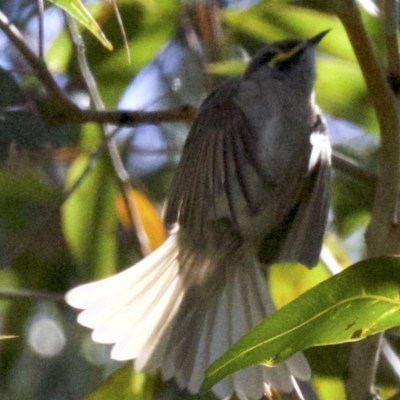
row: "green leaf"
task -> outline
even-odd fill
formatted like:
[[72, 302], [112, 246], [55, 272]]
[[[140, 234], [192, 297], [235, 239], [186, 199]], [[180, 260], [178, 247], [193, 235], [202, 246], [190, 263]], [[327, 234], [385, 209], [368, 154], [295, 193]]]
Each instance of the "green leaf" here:
[[80, 180], [77, 186], [62, 207], [63, 229], [65, 236], [73, 254], [79, 265], [84, 279], [100, 278], [115, 273], [117, 248], [116, 237], [117, 219], [114, 208], [114, 203], [117, 192], [116, 180], [109, 159], [104, 155], [95, 162], [94, 166], [91, 165], [90, 156], [82, 155], [74, 163], [69, 170], [68, 185], [70, 189]]
[[103, 45], [105, 47], [109, 50], [113, 49], [112, 45], [106, 37], [95, 20], [80, 0], [48, 0], [50, 1], [67, 12], [75, 19], [85, 26], [88, 30], [94, 34]]
[[241, 339], [226, 353], [211, 365], [206, 371], [205, 389], [209, 388], [229, 374], [252, 365], [261, 363], [273, 367], [297, 352], [312, 346], [316, 346], [356, 341], [384, 330], [400, 325], [400, 257], [381, 257], [357, 263], [335, 276], [321, 283], [266, 319]]

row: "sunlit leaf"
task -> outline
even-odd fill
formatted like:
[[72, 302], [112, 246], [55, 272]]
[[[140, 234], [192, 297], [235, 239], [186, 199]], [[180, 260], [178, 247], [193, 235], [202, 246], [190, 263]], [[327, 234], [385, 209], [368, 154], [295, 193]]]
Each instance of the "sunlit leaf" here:
[[342, 381], [336, 378], [325, 378], [317, 377], [313, 379], [313, 386], [316, 390], [318, 395], [318, 399], [321, 400], [344, 399], [346, 398], [345, 390], [344, 385]]
[[314, 286], [329, 278], [330, 274], [322, 264], [310, 270], [300, 264], [278, 264], [270, 267], [268, 280], [271, 296], [278, 309], [282, 307], [302, 294]]
[[88, 30], [94, 34], [103, 45], [105, 47], [109, 50], [113, 49], [112, 45], [106, 37], [97, 23], [90, 13], [86, 8], [83, 3], [79, 0], [48, 0], [50, 1], [67, 12], [75, 19], [85, 26]]
[[273, 366], [283, 361], [298, 351], [314, 346], [356, 341], [389, 328], [400, 325], [400, 257], [381, 257], [360, 262], [316, 286], [265, 320], [241, 339], [226, 353], [207, 369], [205, 387], [209, 388], [226, 376], [236, 371], [254, 364], [262, 363], [268, 366]]

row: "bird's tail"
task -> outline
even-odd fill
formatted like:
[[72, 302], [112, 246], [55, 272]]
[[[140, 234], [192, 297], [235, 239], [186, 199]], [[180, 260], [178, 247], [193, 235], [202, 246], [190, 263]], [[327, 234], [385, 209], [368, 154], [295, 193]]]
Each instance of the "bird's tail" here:
[[[260, 265], [253, 252], [239, 249], [228, 257], [220, 257], [213, 263], [205, 258], [202, 265], [195, 265], [193, 259], [179, 254], [177, 235], [171, 235], [160, 248], [134, 266], [112, 277], [75, 288], [67, 294], [66, 299], [71, 306], [85, 310], [79, 315], [78, 322], [94, 330], [92, 339], [101, 343], [114, 343], [111, 355], [116, 360], [136, 359], [135, 366], [137, 370], [148, 370], [161, 367], [165, 379], [174, 378], [181, 388], [186, 388], [192, 393], [197, 393], [201, 388], [205, 369], [234, 343], [274, 310]], [[287, 361], [273, 368], [257, 365], [238, 372], [226, 378], [213, 387], [213, 392], [223, 400], [234, 393], [241, 399], [260, 399], [265, 391], [265, 384], [273, 386], [279, 390], [289, 392], [293, 389], [293, 376], [307, 381], [310, 376], [310, 369], [303, 355], [298, 353]], [[198, 275], [199, 271], [220, 271], [210, 278], [193, 280], [193, 274]]]

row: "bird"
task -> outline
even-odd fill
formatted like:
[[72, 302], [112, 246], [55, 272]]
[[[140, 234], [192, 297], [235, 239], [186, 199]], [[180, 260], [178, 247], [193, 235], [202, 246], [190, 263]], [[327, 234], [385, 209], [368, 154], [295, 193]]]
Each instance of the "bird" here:
[[[321, 111], [315, 102], [314, 88], [316, 77], [316, 47], [325, 35], [325, 31], [309, 39], [287, 39], [266, 45], [252, 57], [243, 75], [230, 79], [212, 92], [201, 105], [190, 130], [173, 180], [164, 218], [169, 235], [163, 245], [131, 267], [113, 276], [72, 289], [66, 295], [66, 302], [81, 311], [77, 322], [93, 330], [92, 337], [95, 342], [114, 344], [110, 356], [117, 360], [135, 359], [135, 370], [145, 371], [161, 368], [163, 380], [173, 379], [179, 388], [195, 395], [201, 390], [205, 369], [251, 329], [275, 311], [266, 279], [270, 265], [282, 262], [297, 262], [310, 268], [318, 263], [328, 213], [331, 149], [326, 124]], [[259, 400], [270, 386], [285, 393], [293, 391], [297, 380], [309, 380], [311, 372], [307, 360], [301, 352], [274, 367], [255, 365], [237, 372], [223, 379], [211, 389], [219, 399], [227, 399], [235, 394], [240, 400]]]

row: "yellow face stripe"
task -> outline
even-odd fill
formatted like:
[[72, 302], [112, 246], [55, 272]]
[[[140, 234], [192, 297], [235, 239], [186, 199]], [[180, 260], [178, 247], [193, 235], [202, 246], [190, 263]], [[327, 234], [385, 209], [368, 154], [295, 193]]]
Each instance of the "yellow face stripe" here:
[[289, 50], [285, 52], [281, 52], [276, 55], [270, 62], [270, 64], [275, 65], [280, 62], [288, 60], [297, 54], [299, 51], [303, 46], [303, 45], [301, 42], [300, 44]]

